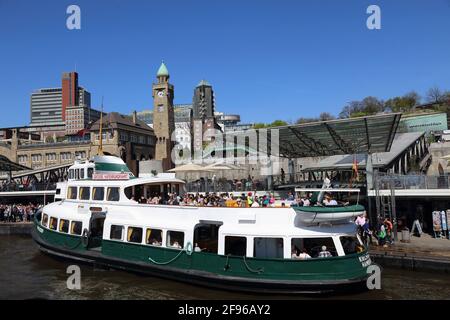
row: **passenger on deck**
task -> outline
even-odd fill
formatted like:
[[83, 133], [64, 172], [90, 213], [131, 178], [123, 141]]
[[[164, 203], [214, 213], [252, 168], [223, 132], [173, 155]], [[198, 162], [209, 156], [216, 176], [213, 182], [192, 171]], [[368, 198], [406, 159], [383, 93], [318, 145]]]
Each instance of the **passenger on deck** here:
[[304, 248], [300, 254], [299, 257], [299, 259], [304, 260], [309, 259], [312, 257], [306, 252], [308, 251]]
[[300, 256], [297, 254], [298, 250], [295, 246], [292, 250], [291, 254], [291, 258], [294, 259], [300, 259]]
[[181, 249], [182, 248], [180, 244], [179, 245], [178, 241], [174, 241], [172, 245], [171, 246], [171, 247]]
[[327, 252], [327, 248], [326, 246], [322, 246], [322, 250], [319, 254], [318, 256], [319, 258], [323, 258], [332, 257], [331, 253], [328, 250]]
[[337, 201], [331, 198], [331, 196], [327, 194], [324, 198], [323, 203], [326, 206], [334, 206], [338, 205]]

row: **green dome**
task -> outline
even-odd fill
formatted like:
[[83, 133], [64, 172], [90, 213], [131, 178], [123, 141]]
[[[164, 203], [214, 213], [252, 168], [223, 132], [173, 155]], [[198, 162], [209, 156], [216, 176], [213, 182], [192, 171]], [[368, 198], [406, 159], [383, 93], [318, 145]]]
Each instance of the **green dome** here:
[[212, 86], [205, 80], [201, 80], [199, 84], [198, 83], [197, 87], [204, 86]]
[[169, 73], [167, 68], [165, 64], [163, 63], [165, 62], [162, 62], [159, 68], [157, 73], [157, 77], [162, 76], [169, 76]]

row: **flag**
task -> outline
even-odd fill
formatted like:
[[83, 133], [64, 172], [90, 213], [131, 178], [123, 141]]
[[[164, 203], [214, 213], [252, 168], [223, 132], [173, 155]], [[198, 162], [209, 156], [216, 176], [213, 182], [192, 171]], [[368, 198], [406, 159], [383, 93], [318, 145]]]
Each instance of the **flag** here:
[[89, 130], [90, 129], [85, 128], [83, 129], [79, 131], [78, 131], [76, 135], [82, 137], [84, 137], [87, 132], [88, 134]]

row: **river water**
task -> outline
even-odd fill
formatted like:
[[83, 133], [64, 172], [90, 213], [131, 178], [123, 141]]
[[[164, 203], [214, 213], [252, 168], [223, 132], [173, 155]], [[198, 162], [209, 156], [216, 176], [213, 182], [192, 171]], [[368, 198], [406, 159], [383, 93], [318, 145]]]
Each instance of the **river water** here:
[[[81, 290], [67, 290], [66, 282], [68, 275], [65, 271], [71, 262], [58, 259], [42, 254], [29, 236], [0, 236], [0, 299], [284, 299], [288, 298], [303, 299], [308, 299], [312, 297], [283, 295], [279, 296], [255, 295], [209, 289], [157, 278], [138, 275], [121, 271], [97, 269], [91, 266], [81, 265]], [[336, 295], [332, 299], [450, 299], [450, 274], [418, 272], [384, 268], [382, 276], [382, 289], [349, 295]]]

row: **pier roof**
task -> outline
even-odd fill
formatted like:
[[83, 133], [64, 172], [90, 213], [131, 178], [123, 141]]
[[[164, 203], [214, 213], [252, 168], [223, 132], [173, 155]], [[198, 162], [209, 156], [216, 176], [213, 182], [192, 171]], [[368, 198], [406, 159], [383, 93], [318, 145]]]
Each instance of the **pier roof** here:
[[[389, 152], [391, 148], [399, 123], [401, 117], [401, 113], [384, 114], [346, 119], [333, 120], [275, 127], [266, 130], [271, 131], [269, 142], [275, 147], [271, 155], [291, 158], [326, 156], [352, 154], [365, 154], [379, 152]], [[275, 138], [278, 130], [279, 139]], [[278, 145], [274, 142], [279, 141]]]

